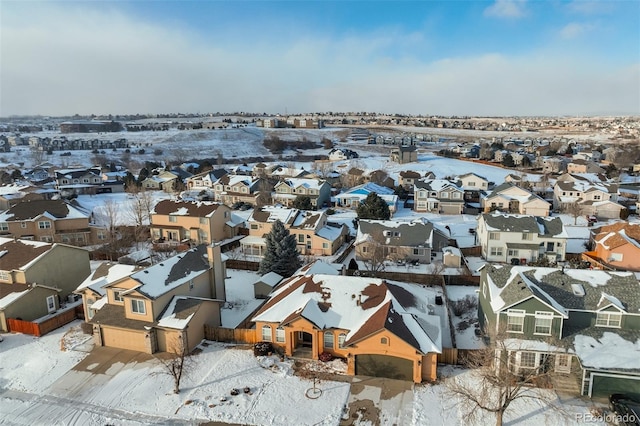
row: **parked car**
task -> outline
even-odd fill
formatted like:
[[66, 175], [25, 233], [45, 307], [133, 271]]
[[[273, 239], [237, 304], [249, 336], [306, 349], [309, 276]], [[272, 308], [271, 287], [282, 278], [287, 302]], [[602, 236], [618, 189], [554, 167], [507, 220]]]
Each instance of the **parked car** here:
[[629, 395], [621, 394], [611, 394], [609, 397], [609, 407], [619, 418], [616, 419], [618, 425], [633, 426], [640, 426], [640, 400]]

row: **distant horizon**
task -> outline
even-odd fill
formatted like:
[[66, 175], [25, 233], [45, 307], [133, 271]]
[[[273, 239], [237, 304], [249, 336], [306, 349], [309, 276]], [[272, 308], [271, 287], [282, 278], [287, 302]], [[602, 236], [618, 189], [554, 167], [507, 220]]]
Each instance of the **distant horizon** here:
[[309, 111], [378, 111], [382, 114], [493, 117], [640, 116], [640, 2], [632, 0], [601, 1], [577, 0], [534, 1], [530, 0], [416, 1], [309, 1], [243, 0], [161, 1], [127, 0], [94, 2], [57, 0], [20, 2], [0, 1], [0, 117], [34, 115], [57, 116], [122, 114], [167, 114], [171, 111], [262, 111], [271, 115]]

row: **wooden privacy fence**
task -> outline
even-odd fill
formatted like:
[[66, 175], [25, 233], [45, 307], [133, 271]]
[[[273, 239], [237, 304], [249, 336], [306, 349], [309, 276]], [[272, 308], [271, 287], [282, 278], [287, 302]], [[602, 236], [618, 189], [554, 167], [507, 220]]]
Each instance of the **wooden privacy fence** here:
[[442, 364], [455, 365], [463, 365], [469, 354], [475, 350], [452, 348], [442, 348], [442, 353], [437, 355], [437, 362]]
[[37, 322], [26, 321], [12, 318], [7, 319], [7, 325], [10, 332], [17, 332], [37, 336], [42, 336], [68, 323], [73, 321], [78, 317], [75, 309], [70, 309], [62, 311], [58, 314], [43, 321]]
[[205, 325], [205, 339], [215, 341], [231, 343], [240, 343], [253, 344], [257, 342], [256, 335], [256, 331], [253, 329], [241, 329], [243, 328], [232, 329]]
[[258, 271], [260, 263], [258, 262], [249, 261], [234, 259], [228, 259], [226, 262], [226, 267], [229, 269], [238, 269], [243, 270]]

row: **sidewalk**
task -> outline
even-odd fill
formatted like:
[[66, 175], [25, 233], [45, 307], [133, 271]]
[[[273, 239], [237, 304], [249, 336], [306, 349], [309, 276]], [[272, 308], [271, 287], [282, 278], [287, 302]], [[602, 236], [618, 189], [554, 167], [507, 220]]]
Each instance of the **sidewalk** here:
[[340, 426], [348, 426], [357, 423], [361, 424], [384, 425], [392, 424], [403, 425], [412, 423], [413, 413], [413, 382], [382, 378], [358, 376], [352, 378], [347, 410], [344, 414]]

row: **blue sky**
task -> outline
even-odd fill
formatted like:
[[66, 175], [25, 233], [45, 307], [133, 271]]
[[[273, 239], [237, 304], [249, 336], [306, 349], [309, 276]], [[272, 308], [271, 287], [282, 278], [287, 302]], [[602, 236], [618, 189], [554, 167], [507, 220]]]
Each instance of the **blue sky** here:
[[74, 114], [245, 111], [275, 113], [291, 112], [358, 111], [416, 114], [467, 115], [591, 115], [640, 114], [640, 2], [634, 1], [275, 1], [192, 1], [44, 2], [0, 1], [0, 117], [15, 114]]

